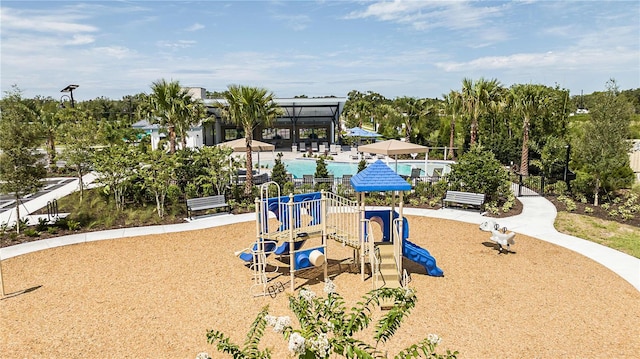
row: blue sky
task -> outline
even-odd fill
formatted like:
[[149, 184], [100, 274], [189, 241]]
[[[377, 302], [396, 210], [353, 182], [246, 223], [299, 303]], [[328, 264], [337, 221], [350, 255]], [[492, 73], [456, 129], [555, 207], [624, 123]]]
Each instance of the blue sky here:
[[45, 1], [4, 1], [0, 3], [1, 60], [0, 73], [2, 92], [17, 84], [27, 98], [38, 95], [60, 97], [60, 90], [69, 84], [81, 85], [73, 94], [78, 101], [102, 96], [118, 100], [126, 95], [150, 91], [151, 82], [162, 78], [177, 80], [184, 86], [203, 87], [211, 91], [223, 91], [231, 84], [259, 86], [274, 92], [277, 97], [345, 95], [352, 90], [377, 92], [388, 98], [403, 96], [440, 98], [453, 89], [459, 89], [463, 78], [497, 78], [505, 87], [517, 83], [534, 83], [567, 88], [575, 95], [603, 90], [608, 79], [615, 78], [621, 89], [640, 88], [640, 1], [484, 1], [480, 2], [444, 1]]

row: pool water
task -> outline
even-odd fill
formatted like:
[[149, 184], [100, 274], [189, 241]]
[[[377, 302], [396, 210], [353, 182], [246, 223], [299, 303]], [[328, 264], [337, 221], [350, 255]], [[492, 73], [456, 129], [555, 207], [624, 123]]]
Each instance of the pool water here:
[[[285, 165], [287, 172], [291, 173], [295, 178], [303, 178], [303, 175], [314, 175], [316, 168], [316, 159], [296, 159], [294, 160], [287, 160], [283, 161]], [[328, 172], [337, 178], [345, 175], [354, 175], [357, 173], [358, 163], [326, 161]], [[424, 170], [425, 166], [424, 161], [403, 161], [398, 163], [398, 174], [405, 176], [410, 176], [412, 168], [422, 168], [421, 176], [426, 176]], [[428, 161], [427, 166], [427, 174], [432, 175], [435, 169], [441, 168], [443, 173], [449, 173], [451, 161]], [[386, 164], [395, 171], [395, 161], [391, 160]], [[268, 168], [273, 168], [274, 162], [268, 160], [265, 164], [269, 166]]]

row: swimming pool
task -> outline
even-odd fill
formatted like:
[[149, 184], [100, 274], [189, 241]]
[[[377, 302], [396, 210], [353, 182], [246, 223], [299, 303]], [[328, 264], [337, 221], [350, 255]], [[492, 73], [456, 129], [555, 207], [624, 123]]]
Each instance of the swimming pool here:
[[[316, 167], [316, 159], [297, 159], [293, 160], [283, 160], [287, 171], [297, 178], [303, 178], [303, 175], [314, 175]], [[356, 175], [359, 163], [347, 162], [341, 162], [327, 161], [327, 168], [330, 174], [337, 178], [345, 175]], [[424, 171], [425, 165], [424, 161], [398, 161], [398, 174], [405, 176], [410, 176], [412, 168], [422, 168], [421, 176], [426, 176]], [[446, 161], [428, 160], [426, 174], [432, 175], [435, 169], [441, 169], [442, 174], [450, 172], [450, 165], [454, 162], [450, 161]], [[395, 160], [384, 161], [391, 169], [395, 170]], [[269, 168], [273, 168], [274, 162], [272, 161], [264, 162]]]

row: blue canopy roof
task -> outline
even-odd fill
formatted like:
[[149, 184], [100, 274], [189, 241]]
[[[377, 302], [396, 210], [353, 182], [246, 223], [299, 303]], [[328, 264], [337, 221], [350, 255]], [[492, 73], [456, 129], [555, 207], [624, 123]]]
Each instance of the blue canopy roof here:
[[411, 185], [379, 159], [376, 162], [370, 165], [365, 169], [351, 178], [350, 182], [356, 192], [387, 191], [406, 191], [411, 190]]
[[357, 137], [379, 137], [383, 135], [381, 135], [377, 133], [363, 129], [359, 127], [354, 127], [347, 130], [347, 134], [348, 136]]

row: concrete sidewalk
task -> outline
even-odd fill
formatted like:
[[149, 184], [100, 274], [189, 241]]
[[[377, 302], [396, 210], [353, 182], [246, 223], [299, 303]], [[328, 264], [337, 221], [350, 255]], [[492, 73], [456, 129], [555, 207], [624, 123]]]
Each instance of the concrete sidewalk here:
[[[592, 259], [613, 271], [631, 284], [640, 292], [640, 259], [592, 242], [575, 237], [560, 233], [554, 228], [554, 222], [557, 214], [554, 204], [542, 197], [518, 197], [524, 206], [521, 214], [513, 217], [494, 219], [502, 227], [506, 227], [511, 231], [532, 237], [567, 248]], [[186, 223], [166, 225], [129, 228], [92, 232], [34, 241], [0, 249], [0, 259], [5, 259], [32, 252], [65, 245], [99, 240], [202, 229], [255, 220], [255, 213], [249, 213], [240, 215], [222, 215], [202, 218]], [[447, 208], [436, 210], [413, 208], [404, 208], [404, 214], [453, 220], [462, 222], [479, 224], [490, 219], [476, 212]], [[63, 191], [70, 190], [60, 188], [52, 198], [61, 198]], [[44, 206], [47, 199], [43, 198]]]
[[[78, 190], [79, 188], [79, 182], [77, 178], [73, 179], [73, 180], [61, 187], [37, 197], [23, 202], [20, 208], [20, 215], [21, 219], [29, 218], [29, 224], [38, 224], [37, 216], [31, 216], [31, 214], [43, 208], [47, 207], [48, 202], [62, 198]], [[0, 213], [0, 224], [7, 224], [12, 227], [16, 221], [16, 210], [14, 206], [12, 209]], [[97, 177], [95, 173], [90, 173], [82, 177], [85, 187], [89, 187]]]

